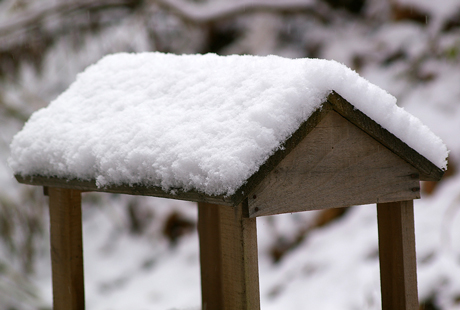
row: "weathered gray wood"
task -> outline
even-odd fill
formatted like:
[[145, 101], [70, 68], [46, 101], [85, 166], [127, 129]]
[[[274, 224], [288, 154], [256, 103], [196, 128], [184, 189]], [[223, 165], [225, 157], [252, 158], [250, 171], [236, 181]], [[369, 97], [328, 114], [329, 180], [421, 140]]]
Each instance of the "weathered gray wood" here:
[[34, 176], [28, 176], [24, 177], [20, 175], [15, 175], [17, 181], [24, 184], [73, 189], [83, 191], [89, 191], [113, 193], [133, 195], [152, 196], [157, 197], [191, 201], [200, 202], [205, 202], [223, 205], [234, 205], [232, 197], [220, 196], [214, 196], [206, 195], [200, 192], [190, 191], [185, 192], [180, 190], [175, 191], [175, 193], [166, 192], [159, 187], [150, 187], [138, 184], [132, 185], [122, 185], [102, 187], [97, 187], [95, 180], [87, 181], [72, 179], [67, 179], [54, 177]]
[[413, 166], [416, 167], [420, 174], [420, 179], [426, 181], [438, 181], [442, 178], [444, 171], [432, 163], [427, 159], [411, 148], [405, 143], [375, 122], [363, 113], [355, 108], [343, 98], [335, 92], [332, 92], [328, 97], [327, 101], [332, 104], [334, 110], [367, 133]]
[[84, 284], [83, 261], [82, 234], [81, 209], [81, 195], [79, 191], [59, 188], [48, 187], [50, 214], [50, 234], [52, 269], [53, 297], [53, 310], [81, 310], [85, 308]]
[[407, 201], [377, 204], [378, 218], [379, 250], [382, 300], [382, 310], [419, 310], [417, 287], [416, 260], [413, 205], [413, 201]]
[[418, 173], [416, 169], [379, 143], [367, 134], [334, 111], [330, 111], [327, 115], [293, 151], [248, 195], [250, 217], [292, 212], [349, 206], [359, 204], [396, 201], [420, 198]]
[[247, 211], [247, 202], [234, 207], [206, 204], [199, 204], [200, 254], [202, 282], [202, 295], [203, 303], [202, 308], [206, 310], [231, 310], [235, 309], [254, 310], [260, 309], [258, 271], [256, 219], [251, 219], [244, 216]]

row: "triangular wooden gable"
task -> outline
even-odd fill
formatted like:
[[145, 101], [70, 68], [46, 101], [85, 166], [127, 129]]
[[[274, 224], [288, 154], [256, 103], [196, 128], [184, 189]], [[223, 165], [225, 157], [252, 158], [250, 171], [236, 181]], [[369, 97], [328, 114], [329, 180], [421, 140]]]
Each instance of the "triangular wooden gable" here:
[[[287, 202], [303, 197], [299, 204], [310, 201], [308, 205], [292, 207], [289, 212], [376, 202], [383, 202], [419, 198], [419, 180], [439, 180], [444, 172], [428, 160], [353, 106], [333, 91], [320, 108], [309, 117], [290, 138], [286, 140], [280, 149], [274, 153], [246, 183], [231, 196], [211, 196], [195, 191], [184, 192], [177, 188], [173, 193], [167, 192], [158, 187], [148, 187], [142, 184], [114, 186], [98, 188], [95, 181], [70, 180], [58, 178], [38, 176], [15, 176], [19, 182], [27, 184], [75, 189], [85, 191], [95, 191], [160, 197], [226, 205], [237, 205], [247, 198], [249, 199], [249, 215], [255, 216], [278, 213], [275, 209], [267, 210], [262, 198], [269, 199], [261, 190], [272, 191]], [[292, 165], [289, 169], [296, 169], [294, 174], [284, 176], [283, 184], [277, 183], [274, 175]], [[326, 187], [308, 192], [313, 184], [318, 184], [319, 176], [315, 174], [318, 169], [324, 170], [321, 177]], [[350, 199], [346, 197], [365, 192], [369, 192], [360, 199]], [[308, 163], [298, 166], [298, 160], [305, 157]], [[289, 182], [297, 184], [295, 188], [288, 186]], [[327, 148], [340, 148], [328, 153]], [[323, 160], [320, 166], [311, 164]], [[300, 191], [292, 197], [290, 191]], [[326, 178], [337, 178], [327, 182]], [[348, 178], [343, 175], [350, 172]], [[270, 201], [275, 206], [275, 201]], [[345, 164], [349, 163], [348, 169]]]
[[256, 216], [340, 207], [372, 203], [379, 203], [409, 200], [420, 198], [419, 177], [417, 169], [410, 165], [366, 133], [332, 109], [320, 122], [297, 146], [294, 150], [285, 157], [248, 195], [249, 209], [249, 216]]

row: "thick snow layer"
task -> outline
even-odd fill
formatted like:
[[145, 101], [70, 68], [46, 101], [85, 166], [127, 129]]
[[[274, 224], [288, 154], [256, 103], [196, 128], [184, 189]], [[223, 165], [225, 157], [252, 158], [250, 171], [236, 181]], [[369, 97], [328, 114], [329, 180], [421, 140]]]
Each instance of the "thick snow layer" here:
[[441, 168], [446, 168], [447, 149], [442, 141], [417, 119], [396, 105], [396, 98], [362, 78], [355, 72], [337, 62], [317, 59], [288, 59], [275, 56], [259, 57], [255, 56], [177, 55], [157, 53], [125, 54], [109, 55], [86, 69], [68, 89], [47, 107], [36, 112], [12, 141], [10, 165], [16, 174], [54, 176], [87, 180], [96, 179], [98, 186], [141, 183], [161, 187], [166, 190], [180, 188], [186, 190], [194, 189], [209, 194], [231, 194], [243, 184], [279, 146], [288, 137], [319, 107], [331, 90], [335, 90], [352, 104]]

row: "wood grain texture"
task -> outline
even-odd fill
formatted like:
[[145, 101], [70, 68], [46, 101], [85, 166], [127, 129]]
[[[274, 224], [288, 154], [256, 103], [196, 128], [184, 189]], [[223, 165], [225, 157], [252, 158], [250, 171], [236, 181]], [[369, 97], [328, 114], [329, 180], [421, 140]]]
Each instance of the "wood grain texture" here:
[[84, 284], [83, 259], [82, 234], [81, 209], [81, 194], [79, 191], [59, 188], [48, 187], [50, 215], [50, 234], [52, 269], [53, 297], [53, 310], [81, 310], [85, 308]]
[[222, 206], [200, 203], [199, 208], [200, 255], [202, 282], [202, 310], [231, 310], [235, 309], [254, 310], [260, 310], [258, 270], [256, 219], [251, 219], [244, 216], [247, 211], [247, 203], [240, 204], [236, 207]]
[[444, 171], [432, 163], [394, 135], [364, 114], [349, 103], [336, 92], [332, 92], [328, 97], [327, 101], [332, 104], [334, 110], [361, 129], [406, 161], [415, 167], [416, 167], [420, 174], [420, 179], [424, 181], [438, 181], [442, 178]]
[[198, 228], [200, 244], [201, 287], [202, 299], [202, 310], [218, 309], [222, 309], [224, 303], [222, 283], [222, 263], [221, 252], [220, 223], [219, 217], [220, 215], [220, 206], [206, 203], [198, 203]]
[[382, 302], [382, 310], [419, 310], [417, 287], [416, 260], [414, 225], [413, 200], [407, 201], [388, 203], [382, 203], [377, 205], [378, 220], [379, 250], [381, 282]]
[[327, 115], [293, 151], [248, 195], [250, 217], [266, 215], [348, 206], [368, 203], [396, 201], [420, 198], [418, 172], [415, 168], [334, 111], [330, 111]]

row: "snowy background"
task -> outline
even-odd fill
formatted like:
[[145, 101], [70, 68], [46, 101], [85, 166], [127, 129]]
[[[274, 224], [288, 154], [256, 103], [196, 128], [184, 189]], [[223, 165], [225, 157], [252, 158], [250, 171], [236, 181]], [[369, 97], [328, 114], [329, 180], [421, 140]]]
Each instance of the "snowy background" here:
[[[45, 106], [73, 82], [77, 73], [107, 54], [117, 52], [157, 51], [179, 53], [255, 54], [260, 55], [274, 54], [288, 57], [318, 57], [340, 61], [397, 97], [399, 105], [419, 118], [444, 140], [450, 151], [449, 170], [440, 184], [424, 183], [422, 197], [415, 204], [419, 297], [423, 309], [460, 309], [460, 175], [455, 168], [460, 160], [460, 3], [456, 0], [226, 0], [96, 0], [0, 0], [0, 309], [51, 309], [51, 289], [47, 203], [41, 189], [17, 184], [6, 161], [9, 155], [9, 144], [14, 134], [19, 131], [32, 112]], [[196, 206], [190, 203], [150, 198], [88, 193], [83, 195], [84, 249], [87, 309], [200, 309], [200, 290]], [[258, 218], [261, 301], [261, 309], [380, 309], [380, 303], [376, 211], [374, 205], [324, 211]]]

